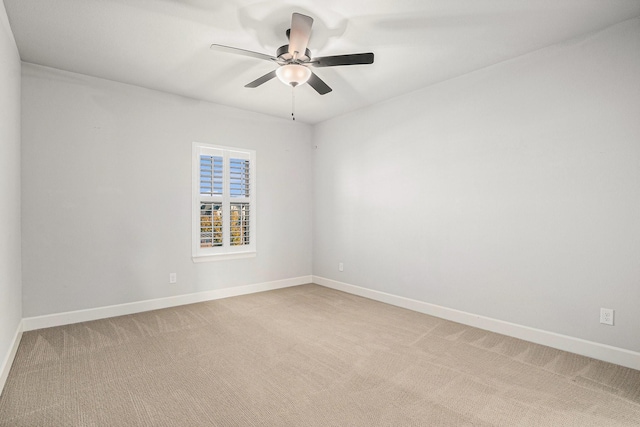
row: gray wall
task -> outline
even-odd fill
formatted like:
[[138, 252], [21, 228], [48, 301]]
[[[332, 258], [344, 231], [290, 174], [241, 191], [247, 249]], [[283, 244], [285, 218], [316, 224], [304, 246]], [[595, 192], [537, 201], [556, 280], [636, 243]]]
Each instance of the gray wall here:
[[[317, 125], [314, 134], [314, 275], [489, 317], [640, 352], [640, 68], [640, 20], [633, 19], [588, 37], [548, 48]], [[616, 327], [599, 325], [599, 307], [616, 309]], [[338, 272], [338, 262], [344, 262], [344, 272]]]
[[4, 3], [0, 3], [0, 273], [0, 370], [9, 352], [22, 317], [21, 304], [21, 253], [20, 230], [20, 88], [20, 60], [4, 7]]
[[[311, 128], [306, 125], [113, 82], [23, 63], [22, 74], [22, 117], [23, 277], [24, 317], [91, 308], [311, 275], [311, 249], [312, 217]], [[257, 153], [257, 258], [194, 264], [191, 259], [191, 157], [192, 141], [254, 149]], [[177, 272], [178, 284], [168, 284], [170, 272]]]

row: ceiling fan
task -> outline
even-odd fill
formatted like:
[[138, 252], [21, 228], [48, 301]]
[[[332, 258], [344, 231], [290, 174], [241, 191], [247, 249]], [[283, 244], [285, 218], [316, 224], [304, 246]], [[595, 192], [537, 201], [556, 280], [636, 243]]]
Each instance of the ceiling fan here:
[[249, 83], [244, 87], [255, 88], [276, 77], [286, 84], [295, 87], [306, 82], [321, 95], [329, 93], [333, 90], [308, 67], [327, 67], [366, 64], [372, 64], [374, 60], [374, 53], [363, 53], [329, 56], [313, 58], [307, 46], [310, 38], [313, 21], [311, 17], [298, 13], [292, 13], [291, 28], [285, 32], [290, 43], [277, 49], [276, 56], [272, 56], [252, 51], [216, 44], [211, 44], [211, 49], [252, 57], [277, 63], [279, 67], [275, 70], [268, 73]]

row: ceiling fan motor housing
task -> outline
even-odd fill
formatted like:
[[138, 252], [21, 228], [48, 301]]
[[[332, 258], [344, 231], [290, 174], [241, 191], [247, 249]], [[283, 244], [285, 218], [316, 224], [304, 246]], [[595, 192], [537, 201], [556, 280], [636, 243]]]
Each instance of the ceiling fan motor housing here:
[[[284, 45], [277, 49], [276, 53], [276, 57], [286, 62], [293, 60], [293, 56], [289, 52], [289, 45]], [[297, 61], [302, 62], [308, 62], [311, 58], [311, 53], [309, 49], [305, 49], [304, 55], [298, 54]]]

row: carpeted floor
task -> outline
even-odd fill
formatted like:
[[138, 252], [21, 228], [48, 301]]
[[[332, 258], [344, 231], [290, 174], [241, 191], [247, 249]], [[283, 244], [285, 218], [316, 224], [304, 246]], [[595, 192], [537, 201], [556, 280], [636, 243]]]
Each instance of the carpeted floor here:
[[0, 401], [0, 426], [581, 426], [640, 426], [640, 372], [420, 314], [314, 285], [291, 288], [25, 333]]

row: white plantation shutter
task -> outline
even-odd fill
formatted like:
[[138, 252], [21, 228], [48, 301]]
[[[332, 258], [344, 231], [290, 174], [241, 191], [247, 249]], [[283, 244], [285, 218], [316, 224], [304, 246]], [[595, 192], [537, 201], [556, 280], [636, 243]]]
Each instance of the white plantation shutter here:
[[229, 160], [229, 186], [231, 202], [230, 205], [230, 244], [233, 246], [243, 246], [251, 244], [250, 230], [251, 208], [251, 186], [250, 159], [240, 153], [233, 152]]
[[204, 154], [200, 156], [200, 193], [204, 195], [209, 195], [211, 196], [218, 195], [222, 196], [223, 186], [223, 156], [206, 155]]
[[250, 232], [250, 203], [231, 203], [230, 208], [230, 230], [231, 238], [230, 242], [231, 246], [239, 246], [248, 245], [251, 243]]
[[[234, 158], [230, 158], [230, 193], [232, 198], [245, 197], [250, 197], [250, 159]], [[239, 153], [231, 153], [236, 155]]]
[[214, 259], [222, 259], [255, 253], [255, 152], [205, 144], [194, 143], [193, 155], [194, 173], [193, 206], [194, 218], [193, 257], [194, 261]]
[[222, 225], [223, 221], [222, 212], [222, 204], [220, 203], [202, 201], [200, 204], [200, 247], [202, 248], [223, 246], [223, 238]]

